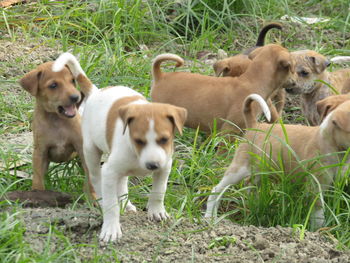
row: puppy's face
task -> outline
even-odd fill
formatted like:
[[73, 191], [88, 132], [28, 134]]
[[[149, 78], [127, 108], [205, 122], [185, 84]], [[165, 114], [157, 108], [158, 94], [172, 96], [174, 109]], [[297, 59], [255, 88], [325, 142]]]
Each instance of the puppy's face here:
[[292, 57], [295, 62], [296, 68], [295, 73], [289, 78], [284, 87], [288, 93], [293, 94], [308, 94], [314, 91], [318, 87], [323, 84], [315, 80], [323, 80], [325, 71], [327, 67], [330, 63], [325, 57], [315, 51], [307, 50], [300, 51], [292, 52]]
[[338, 150], [347, 150], [350, 146], [350, 101], [348, 100], [341, 104], [325, 118], [321, 125], [321, 131], [324, 136], [332, 136], [333, 142]]
[[74, 77], [66, 66], [61, 72], [52, 72], [52, 62], [47, 62], [26, 74], [20, 81], [21, 86], [32, 95], [36, 97], [37, 100], [47, 112], [53, 112], [59, 114], [59, 116], [71, 118], [76, 115], [76, 105], [81, 99], [80, 92], [76, 89]]
[[226, 77], [226, 76], [237, 77], [243, 74], [251, 63], [251, 60], [245, 55], [240, 55], [242, 54], [224, 59], [216, 62], [213, 66], [215, 73], [217, 77], [221, 76]]
[[326, 98], [317, 102], [316, 103], [317, 111], [320, 116], [320, 120], [323, 121], [329, 113], [336, 109], [337, 107], [346, 101], [350, 100], [350, 95], [334, 95]]
[[173, 152], [173, 147], [174, 133], [176, 128], [182, 135], [182, 129], [186, 119], [187, 115], [186, 109], [166, 104], [156, 103], [150, 103], [148, 104], [131, 104], [124, 106], [119, 109], [119, 115], [123, 121], [124, 125], [124, 133], [127, 126], [129, 129], [129, 134], [132, 145], [139, 159], [139, 165], [144, 169], [152, 171], [164, 168], [170, 159]]

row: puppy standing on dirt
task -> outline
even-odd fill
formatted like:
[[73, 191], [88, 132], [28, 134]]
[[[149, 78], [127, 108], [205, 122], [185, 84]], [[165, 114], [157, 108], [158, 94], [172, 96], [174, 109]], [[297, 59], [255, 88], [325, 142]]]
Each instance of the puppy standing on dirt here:
[[317, 113], [316, 102], [325, 98], [333, 94], [332, 89], [322, 82], [330, 84], [338, 93], [347, 93], [346, 82], [350, 77], [350, 69], [341, 69], [333, 72], [329, 72], [325, 69], [331, 64], [323, 55], [311, 50], [303, 50], [291, 53], [296, 65], [296, 71], [286, 83], [284, 87], [289, 94], [301, 94], [302, 112], [303, 114], [311, 125], [319, 125], [321, 121], [319, 114]]
[[[81, 122], [80, 116], [77, 109], [82, 97], [80, 92], [75, 88], [75, 81], [79, 83], [82, 93], [86, 95], [91, 91], [91, 86], [85, 84], [90, 81], [84, 76], [68, 68], [69, 66], [80, 67], [79, 63], [73, 55], [68, 53], [62, 55], [55, 61], [59, 63], [63, 66], [57, 70], [53, 69], [54, 62], [48, 62], [39, 66], [25, 75], [20, 81], [20, 86], [36, 98], [36, 103], [34, 113], [34, 117], [32, 125], [34, 141], [33, 162], [33, 171], [32, 190], [44, 190], [44, 176], [47, 171], [50, 162], [62, 162], [70, 160], [77, 152], [80, 158], [86, 173], [82, 147]], [[93, 195], [93, 190], [90, 185], [90, 191]]]
[[[256, 93], [260, 94], [264, 99], [268, 99], [276, 90], [280, 88], [294, 69], [294, 66], [288, 50], [278, 45], [271, 44], [264, 47], [258, 48], [251, 52], [249, 56], [253, 61], [249, 68], [240, 76], [235, 78], [231, 77], [222, 78], [184, 72], [179, 72], [165, 73], [160, 70], [160, 65], [163, 61], [172, 60], [177, 62], [176, 66], [183, 66], [183, 61], [179, 56], [171, 54], [165, 54], [157, 56], [153, 63], [153, 82], [151, 92], [152, 101], [167, 103], [183, 107], [188, 110], [188, 117], [185, 125], [192, 128], [196, 128], [199, 126], [202, 131], [211, 131], [214, 121], [216, 118], [218, 130], [225, 131], [232, 131], [237, 134], [241, 133], [241, 129], [245, 127], [244, 119], [241, 112], [244, 100], [249, 94]], [[253, 110], [256, 117], [261, 110], [256, 103]]]
[[[103, 242], [114, 241], [121, 238], [122, 234], [119, 221], [120, 207], [118, 201], [126, 200], [128, 192], [128, 176], [134, 175], [141, 176], [153, 173], [153, 184], [148, 203], [148, 218], [159, 221], [169, 218], [163, 203], [166, 190], [168, 177], [171, 170], [174, 134], [176, 128], [181, 133], [187, 114], [186, 109], [166, 104], [156, 103], [150, 103], [139, 93], [129, 88], [122, 86], [116, 86], [94, 91], [87, 99], [82, 120], [82, 129], [84, 144], [84, 153], [89, 171], [90, 177], [98, 198], [102, 198], [101, 204], [103, 212], [103, 224], [100, 237]], [[100, 169], [100, 164], [102, 153], [109, 153], [108, 159]], [[135, 206], [128, 200], [124, 209], [131, 211], [136, 211]]]
[[[269, 112], [267, 104], [259, 95], [253, 94], [246, 98], [244, 105], [244, 116], [247, 128], [251, 128], [254, 130], [248, 130], [244, 140], [236, 151], [234, 158], [219, 184], [213, 188], [212, 193], [208, 200], [207, 204], [206, 217], [210, 217], [216, 214], [217, 209], [219, 202], [219, 198], [218, 194], [224, 191], [228, 185], [239, 183], [242, 180], [251, 176], [251, 168], [255, 154], [260, 155], [266, 155], [271, 158], [271, 162], [279, 163], [282, 159], [284, 169], [286, 173], [296, 173], [308, 170], [308, 166], [312, 166], [313, 171], [321, 167], [338, 163], [343, 157], [330, 153], [336, 153], [347, 150], [350, 145], [350, 101], [343, 103], [327, 116], [320, 126], [314, 127], [298, 125], [287, 125], [273, 124], [257, 123], [254, 114], [252, 114], [251, 104], [254, 100], [258, 102], [264, 110], [264, 112]], [[325, 190], [332, 184], [334, 177], [337, 173], [337, 168], [328, 168], [327, 171], [320, 172], [317, 176], [322, 189]], [[318, 200], [315, 205], [312, 216], [314, 226], [319, 227], [324, 225], [323, 202]], [[301, 166], [295, 156], [300, 160], [311, 160], [306, 166]], [[285, 130], [287, 133], [289, 147], [295, 152], [295, 155], [290, 152], [285, 139]], [[320, 156], [319, 161], [315, 162], [314, 157]], [[314, 187], [313, 191], [318, 193], [318, 187]]]

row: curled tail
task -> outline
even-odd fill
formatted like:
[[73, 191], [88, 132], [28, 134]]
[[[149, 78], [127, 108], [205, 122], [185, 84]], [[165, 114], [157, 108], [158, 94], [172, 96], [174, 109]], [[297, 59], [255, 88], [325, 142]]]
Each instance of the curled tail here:
[[158, 55], [153, 61], [152, 70], [153, 80], [156, 81], [160, 79], [162, 74], [163, 74], [160, 69], [160, 67], [161, 63], [167, 60], [171, 60], [177, 62], [176, 67], [179, 67], [183, 65], [184, 64], [184, 60], [180, 57], [174, 54], [166, 53], [164, 54]]
[[258, 36], [258, 39], [256, 43], [256, 46], [264, 46], [265, 40], [266, 35], [269, 30], [273, 28], [275, 28], [281, 30], [282, 30], [282, 25], [278, 23], [271, 23], [263, 27]]
[[80, 87], [81, 91], [86, 99], [94, 90], [97, 90], [97, 88], [90, 80], [86, 75], [75, 56], [70, 53], [66, 52], [67, 53], [62, 53], [55, 61], [52, 67], [53, 72], [58, 72], [62, 70], [67, 65]]
[[252, 94], [248, 96], [247, 96], [243, 104], [243, 114], [245, 122], [246, 128], [251, 128], [255, 127], [257, 122], [256, 120], [256, 116], [252, 113], [252, 109], [251, 104], [254, 101], [258, 102], [263, 111], [264, 115], [269, 122], [271, 119], [271, 113], [267, 104], [263, 98], [260, 95], [256, 94]]

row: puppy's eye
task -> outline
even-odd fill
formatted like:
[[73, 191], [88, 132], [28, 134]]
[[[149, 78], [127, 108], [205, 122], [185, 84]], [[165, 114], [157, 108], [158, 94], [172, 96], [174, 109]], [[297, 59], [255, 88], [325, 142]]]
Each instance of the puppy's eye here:
[[308, 72], [304, 70], [303, 70], [299, 72], [299, 75], [303, 77], [305, 77], [309, 75], [309, 72]]
[[56, 89], [58, 87], [57, 83], [53, 83], [49, 85], [49, 88], [52, 89]]
[[144, 140], [140, 139], [136, 139], [134, 140], [137, 145], [142, 146], [146, 145], [146, 142]]
[[169, 139], [165, 137], [163, 137], [158, 140], [158, 144], [163, 145], [167, 143]]
[[76, 83], [76, 82], [74, 78], [70, 81], [75, 85]]

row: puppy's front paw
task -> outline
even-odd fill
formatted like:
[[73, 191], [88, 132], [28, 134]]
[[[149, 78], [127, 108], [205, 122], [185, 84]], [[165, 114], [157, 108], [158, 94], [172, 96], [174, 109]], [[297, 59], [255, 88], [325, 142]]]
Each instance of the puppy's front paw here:
[[101, 232], [99, 237], [102, 242], [113, 242], [118, 240], [122, 237], [122, 233], [121, 228], [119, 223], [115, 223], [113, 224], [104, 222], [102, 228]]
[[137, 212], [137, 210], [135, 206], [130, 202], [129, 201], [126, 205], [125, 210], [127, 212]]
[[149, 220], [154, 221], [160, 221], [165, 220], [169, 218], [169, 216], [166, 211], [164, 207], [153, 207], [148, 209], [148, 216]]

